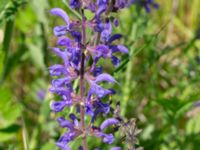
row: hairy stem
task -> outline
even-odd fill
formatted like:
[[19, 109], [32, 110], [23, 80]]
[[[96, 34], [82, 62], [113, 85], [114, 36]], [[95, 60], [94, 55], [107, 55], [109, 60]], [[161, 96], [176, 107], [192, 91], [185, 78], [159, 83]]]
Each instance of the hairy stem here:
[[[80, 110], [80, 116], [81, 116], [80, 118], [82, 131], [85, 132], [85, 125], [84, 121], [85, 117], [85, 108], [84, 104], [85, 106], [84, 97], [84, 67], [85, 55], [84, 53], [86, 40], [85, 21], [84, 11], [82, 9], [82, 44], [84, 44], [80, 47], [84, 47], [82, 49], [81, 62], [80, 77], [80, 95], [83, 103], [82, 103], [80, 107], [81, 107]], [[87, 138], [85, 134], [82, 141], [84, 150], [88, 150]]]

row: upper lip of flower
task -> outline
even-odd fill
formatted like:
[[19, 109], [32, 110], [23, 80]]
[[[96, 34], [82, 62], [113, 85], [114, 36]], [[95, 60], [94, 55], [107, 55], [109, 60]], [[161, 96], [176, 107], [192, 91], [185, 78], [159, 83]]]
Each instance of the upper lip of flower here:
[[59, 8], [52, 8], [54, 9], [50, 9], [52, 10], [50, 11], [52, 15], [55, 15], [60, 17], [64, 20], [67, 25], [71, 24], [70, 23], [70, 20], [66, 12], [63, 10]]

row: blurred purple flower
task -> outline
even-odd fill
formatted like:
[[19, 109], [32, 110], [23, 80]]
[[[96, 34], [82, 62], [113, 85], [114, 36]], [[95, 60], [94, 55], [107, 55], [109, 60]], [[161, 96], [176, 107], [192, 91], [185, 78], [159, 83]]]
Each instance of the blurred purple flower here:
[[39, 100], [43, 101], [45, 99], [46, 91], [42, 89], [40, 89], [39, 91], [38, 89], [37, 95]]
[[123, 150], [119, 147], [114, 147], [109, 150]]
[[200, 107], [200, 101], [196, 101], [196, 103], [195, 101], [193, 105], [196, 107]]
[[152, 8], [158, 9], [159, 7], [159, 5], [153, 0], [133, 0], [133, 4], [134, 3], [140, 6], [140, 7], [144, 7], [145, 11], [148, 13], [152, 12], [151, 11], [151, 7]]

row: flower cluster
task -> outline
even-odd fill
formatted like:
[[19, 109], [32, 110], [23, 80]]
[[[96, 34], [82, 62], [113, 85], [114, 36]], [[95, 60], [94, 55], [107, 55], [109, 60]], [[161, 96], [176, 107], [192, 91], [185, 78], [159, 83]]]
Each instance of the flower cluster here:
[[[93, 0], [69, 0], [69, 6], [81, 13], [82, 19], [70, 19], [66, 12], [59, 8], [54, 8], [50, 11], [52, 15], [57, 16], [64, 20], [64, 25], [57, 26], [53, 29], [54, 34], [57, 38], [57, 46], [52, 49], [55, 54], [62, 59], [63, 64], [55, 64], [49, 68], [51, 76], [55, 76], [55, 78], [52, 82], [52, 86], [49, 91], [61, 97], [61, 101], [55, 101], [51, 103], [51, 109], [55, 112], [61, 112], [64, 108], [75, 107], [77, 112], [69, 114], [69, 121], [63, 117], [56, 118], [61, 127], [67, 128], [67, 132], [57, 141], [57, 146], [64, 150], [69, 150], [70, 148], [68, 143], [78, 137], [83, 137], [83, 144], [80, 149], [88, 150], [88, 146], [86, 140], [86, 136], [94, 136], [102, 139], [103, 142], [110, 144], [114, 142], [114, 135], [111, 133], [105, 133], [104, 130], [111, 125], [116, 125], [120, 123], [120, 120], [114, 117], [113, 118], [109, 118], [102, 122], [100, 126], [95, 126], [95, 121], [98, 116], [102, 114], [106, 115], [111, 111], [110, 102], [103, 102], [102, 99], [116, 92], [112, 89], [108, 89], [101, 86], [103, 81], [112, 84], [116, 83], [115, 79], [110, 75], [103, 72], [103, 67], [98, 65], [99, 59], [109, 59], [116, 68], [120, 63], [120, 59], [116, 57], [116, 53], [128, 53], [128, 48], [115, 42], [123, 36], [120, 34], [112, 34], [112, 28], [118, 26], [119, 21], [110, 16], [110, 13], [114, 13], [122, 9], [131, 5], [134, 1], [128, 0], [98, 0], [94, 2]], [[90, 20], [85, 17], [84, 12], [87, 8], [95, 16]], [[79, 80], [79, 88], [74, 90], [72, 85], [75, 80]], [[89, 123], [85, 124], [85, 117], [91, 118]], [[91, 35], [86, 34], [86, 29], [90, 31]], [[112, 149], [120, 150], [119, 146]]]

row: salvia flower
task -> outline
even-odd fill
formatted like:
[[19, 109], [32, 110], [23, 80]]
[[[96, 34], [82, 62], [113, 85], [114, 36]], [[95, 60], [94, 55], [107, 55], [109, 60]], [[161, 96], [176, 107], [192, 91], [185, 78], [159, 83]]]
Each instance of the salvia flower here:
[[[61, 58], [62, 62], [61, 64], [55, 64], [50, 67], [49, 68], [50, 75], [54, 77], [52, 81], [52, 85], [49, 91], [61, 98], [58, 100], [51, 101], [51, 110], [56, 113], [63, 111], [68, 108], [73, 107], [77, 110], [66, 119], [61, 116], [56, 119], [61, 127], [66, 129], [66, 131], [59, 139], [56, 144], [61, 150], [70, 150], [69, 143], [78, 137], [82, 137], [83, 144], [79, 146], [79, 150], [88, 150], [88, 146], [86, 140], [87, 136], [92, 136], [103, 139], [101, 141], [110, 145], [115, 141], [114, 134], [105, 132], [106, 128], [113, 126], [119, 126], [121, 121], [120, 117], [112, 117], [104, 120], [100, 126], [95, 124], [96, 119], [101, 115], [106, 116], [113, 110], [110, 106], [111, 102], [109, 101], [103, 103], [102, 98], [106, 99], [111, 95], [116, 93], [112, 88], [104, 88], [102, 83], [114, 84], [118, 82], [114, 79], [110, 74], [103, 72], [103, 67], [98, 64], [100, 59], [110, 60], [116, 68], [120, 63], [120, 59], [116, 55], [117, 53], [126, 54], [128, 53], [128, 49], [123, 45], [119, 44], [116, 41], [123, 37], [121, 34], [112, 34], [113, 27], [117, 27], [119, 23], [118, 19], [110, 16], [110, 13], [116, 13], [122, 9], [129, 6], [134, 3], [134, 0], [95, 0], [97, 1], [89, 0], [69, 0], [69, 6], [76, 11], [81, 12], [82, 19], [71, 19], [65, 11], [59, 8], [54, 8], [49, 12], [53, 15], [58, 17], [63, 20], [63, 24], [58, 26], [54, 27], [53, 32], [57, 38], [56, 47], [51, 48], [55, 55]], [[89, 9], [95, 16], [91, 19], [87, 19], [84, 14], [84, 9]], [[75, 80], [80, 82], [78, 88], [73, 88], [73, 84]], [[86, 34], [86, 29], [92, 33], [92, 37]], [[156, 5], [151, 1], [149, 0], [146, 7], [149, 5]], [[90, 118], [90, 122], [85, 122], [85, 117]], [[120, 147], [113, 147], [112, 150], [120, 150]]]

